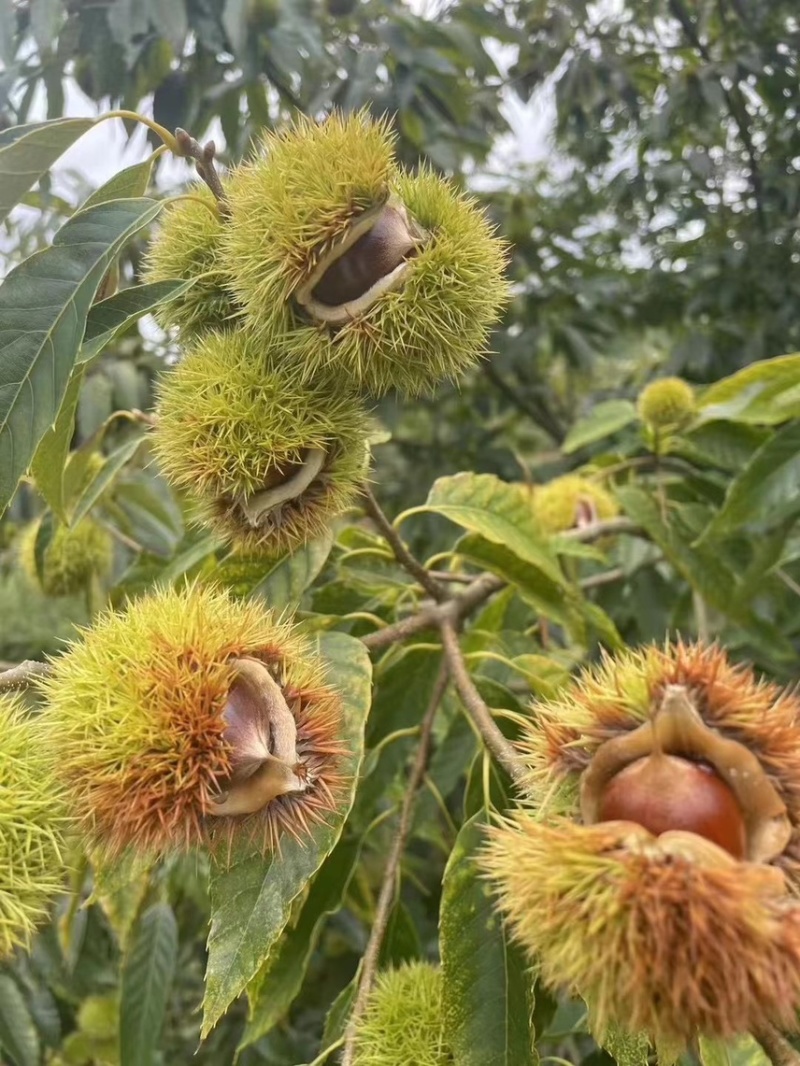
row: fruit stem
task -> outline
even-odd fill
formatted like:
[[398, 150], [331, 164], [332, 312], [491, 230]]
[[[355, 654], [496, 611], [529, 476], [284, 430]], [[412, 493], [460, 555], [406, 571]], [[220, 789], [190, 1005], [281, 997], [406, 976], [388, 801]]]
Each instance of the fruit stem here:
[[101, 120], [116, 118], [141, 123], [157, 134], [162, 140], [167, 148], [177, 156], [185, 155], [180, 149], [176, 137], [161, 125], [148, 117], [135, 112], [124, 109], [117, 109], [102, 115]]

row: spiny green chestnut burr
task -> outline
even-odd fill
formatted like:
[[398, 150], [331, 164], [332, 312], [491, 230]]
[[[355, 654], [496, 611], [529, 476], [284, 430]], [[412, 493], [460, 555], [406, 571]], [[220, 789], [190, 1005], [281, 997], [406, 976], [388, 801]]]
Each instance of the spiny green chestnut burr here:
[[16, 697], [2, 696], [0, 700], [0, 872], [0, 958], [8, 956], [18, 947], [27, 947], [37, 925], [45, 919], [52, 902], [64, 886], [64, 839], [69, 827], [63, 791], [52, 770], [52, 741], [46, 729], [46, 719], [30, 717]]
[[146, 856], [201, 845], [229, 845], [241, 839], [269, 852], [286, 833], [300, 841], [335, 809], [344, 779], [340, 772], [342, 699], [327, 681], [325, 664], [285, 618], [279, 618], [260, 601], [236, 601], [219, 590], [196, 584], [179, 590], [161, 589], [132, 602], [124, 612], [105, 611], [52, 665], [51, 673], [40, 683], [48, 702], [47, 717], [56, 770], [65, 787], [72, 814], [91, 845], [111, 858], [129, 849]]
[[272, 555], [295, 548], [324, 531], [355, 500], [368, 466], [368, 417], [359, 400], [333, 378], [320, 376], [304, 384], [276, 353], [265, 352], [260, 342], [240, 332], [208, 334], [160, 384], [153, 448], [167, 481], [185, 492], [200, 521], [216, 530], [241, 553]]
[[643, 422], [655, 429], [678, 428], [690, 420], [696, 410], [696, 400], [692, 386], [681, 378], [673, 377], [665, 377], [652, 382], [643, 389], [638, 398], [637, 405], [638, 414]]
[[57, 523], [43, 553], [41, 573], [37, 567], [36, 548], [40, 527], [40, 521], [33, 522], [23, 531], [18, 540], [18, 556], [22, 570], [30, 580], [50, 596], [66, 596], [81, 591], [94, 576], [104, 579], [110, 571], [113, 559], [113, 546], [110, 533], [90, 517], [86, 517], [72, 527]]
[[349, 116], [333, 115], [320, 125], [304, 118], [290, 128], [265, 136], [263, 155], [239, 171], [229, 184], [230, 216], [224, 237], [231, 289], [245, 312], [246, 327], [265, 340], [278, 336], [298, 371], [308, 378], [329, 366], [356, 386], [379, 396], [393, 387], [411, 396], [429, 392], [443, 379], [455, 379], [486, 353], [489, 332], [509, 294], [504, 276], [506, 250], [477, 204], [429, 169], [407, 174], [394, 163], [392, 135], [385, 121], [373, 121], [364, 112]]
[[355, 1045], [354, 1066], [450, 1066], [455, 1061], [445, 1042], [442, 997], [442, 974], [440, 968], [426, 962], [416, 961], [379, 975], [363, 1016], [358, 1022]]
[[237, 314], [236, 303], [226, 287], [227, 278], [221, 253], [221, 241], [224, 225], [215, 197], [207, 186], [199, 184], [191, 187], [186, 196], [177, 199], [162, 212], [160, 229], [148, 250], [144, 275], [146, 283], [179, 279], [193, 281], [192, 286], [182, 295], [156, 309], [155, 316], [162, 328], [178, 327], [185, 338], [210, 330], [223, 328], [234, 320]]

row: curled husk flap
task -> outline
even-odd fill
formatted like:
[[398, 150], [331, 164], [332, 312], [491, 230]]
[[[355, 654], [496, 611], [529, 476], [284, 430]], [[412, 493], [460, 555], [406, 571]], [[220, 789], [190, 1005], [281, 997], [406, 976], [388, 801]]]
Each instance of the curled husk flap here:
[[359, 400], [333, 379], [320, 377], [303, 385], [289, 366], [266, 353], [258, 342], [241, 332], [209, 334], [187, 353], [184, 359], [160, 384], [154, 450], [163, 472], [172, 485], [185, 491], [199, 518], [243, 553], [277, 554], [294, 548], [324, 531], [355, 499], [367, 470], [368, 417]]
[[444, 1030], [442, 976], [440, 968], [427, 962], [415, 961], [380, 974], [370, 995], [365, 1012], [358, 1022], [353, 1066], [451, 1066], [454, 1060], [446, 1045]]
[[21, 534], [18, 541], [18, 556], [21, 568], [31, 582], [37, 585], [49, 596], [67, 596], [83, 590], [92, 577], [104, 578], [110, 573], [113, 560], [113, 546], [111, 534], [88, 515], [72, 527], [60, 522], [56, 524], [42, 554], [41, 573], [37, 567], [36, 550], [41, 522], [37, 521], [29, 525]]
[[227, 287], [227, 278], [221, 246], [224, 224], [212, 192], [206, 185], [197, 183], [187, 190], [187, 198], [177, 199], [162, 212], [159, 229], [148, 250], [145, 264], [144, 279], [147, 283], [180, 279], [194, 281], [186, 292], [155, 310], [155, 316], [162, 328], [179, 327], [183, 338], [231, 325], [238, 311], [235, 300]]
[[2, 696], [0, 700], [0, 890], [0, 958], [8, 956], [18, 947], [27, 947], [37, 925], [46, 919], [51, 904], [65, 884], [65, 834], [70, 830], [63, 791], [51, 768], [52, 741], [46, 719], [30, 717], [16, 697]]
[[475, 202], [428, 169], [409, 175], [395, 165], [390, 127], [360, 113], [348, 116], [333, 115], [320, 125], [304, 118], [294, 126], [266, 136], [263, 155], [240, 170], [230, 185], [231, 214], [225, 237], [230, 286], [246, 313], [247, 327], [267, 341], [278, 335], [299, 372], [311, 378], [322, 368], [334, 368], [357, 386], [379, 394], [393, 387], [412, 395], [430, 391], [441, 379], [458, 377], [485, 353], [489, 332], [509, 294], [503, 277], [506, 250]]
[[628, 822], [608, 822], [587, 827], [560, 821], [545, 826], [526, 811], [518, 811], [492, 833], [484, 862], [497, 887], [501, 907], [519, 941], [537, 961], [545, 981], [574, 989], [592, 1006], [593, 1027], [600, 1037], [612, 1022], [630, 1031], [645, 1031], [656, 1041], [683, 1047], [699, 1033], [723, 1039], [769, 1025], [793, 1030], [800, 1001], [800, 903], [786, 895], [782, 874], [772, 866], [737, 861], [720, 848], [689, 833], [666, 833], [657, 838]]
[[334, 806], [342, 782], [338, 772], [340, 699], [325, 679], [323, 665], [289, 624], [255, 602], [237, 602], [218, 590], [195, 586], [179, 591], [160, 591], [132, 603], [125, 613], [107, 612], [53, 666], [51, 676], [42, 683], [50, 705], [49, 718], [59, 770], [75, 813], [91, 841], [113, 855], [129, 847], [148, 853], [245, 836], [264, 849], [276, 847], [283, 832], [300, 839]]

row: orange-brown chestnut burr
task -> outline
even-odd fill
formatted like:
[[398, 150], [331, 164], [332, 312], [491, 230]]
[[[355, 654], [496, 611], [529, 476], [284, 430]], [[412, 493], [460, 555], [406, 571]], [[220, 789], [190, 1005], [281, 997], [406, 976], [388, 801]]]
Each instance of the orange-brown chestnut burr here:
[[732, 790], [709, 764], [662, 753], [653, 753], [626, 766], [611, 779], [600, 798], [598, 821], [620, 820], [636, 823], [655, 835], [672, 830], [682, 830], [694, 833], [720, 846], [737, 859], [744, 859], [747, 842], [743, 813]]

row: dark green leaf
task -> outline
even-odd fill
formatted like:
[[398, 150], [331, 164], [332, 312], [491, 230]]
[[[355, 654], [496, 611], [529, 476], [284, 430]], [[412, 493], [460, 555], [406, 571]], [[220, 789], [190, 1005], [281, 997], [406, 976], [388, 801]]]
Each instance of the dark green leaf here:
[[19, 200], [68, 148], [84, 133], [94, 126], [97, 120], [90, 118], [64, 118], [52, 121], [32, 123], [27, 125], [12, 127], [0, 133], [0, 222], [4, 219]]
[[229, 865], [218, 865], [212, 872], [211, 891], [212, 918], [209, 937], [203, 1031], [207, 1035], [231, 1003], [258, 972], [289, 919], [292, 903], [337, 843], [352, 803], [363, 752], [364, 725], [371, 701], [371, 663], [360, 641], [339, 632], [319, 635], [319, 650], [328, 663], [330, 679], [343, 696], [342, 743], [347, 754], [342, 757], [340, 773], [349, 783], [340, 808], [324, 824], [316, 825], [302, 842], [284, 835], [279, 854], [263, 856], [244, 848]]
[[120, 1066], [153, 1066], [177, 961], [178, 931], [175, 916], [167, 903], [157, 903], [144, 912], [135, 928], [131, 943], [122, 966], [120, 1016]]
[[261, 599], [268, 605], [278, 609], [297, 606], [306, 588], [311, 585], [325, 564], [333, 543], [333, 533], [329, 529], [320, 537], [304, 545], [292, 553], [287, 553], [271, 563], [268, 571], [253, 589], [250, 595]]
[[70, 511], [70, 524], [77, 524], [88, 512], [103, 492], [111, 483], [119, 472], [132, 458], [145, 439], [145, 435], [141, 433], [130, 437], [106, 458], [102, 466], [86, 486]]
[[112, 296], [93, 305], [88, 315], [82, 347], [76, 361], [80, 363], [86, 362], [98, 354], [130, 326], [157, 306], [180, 296], [191, 287], [193, 281], [175, 280], [149, 283], [124, 289]]
[[539, 1061], [532, 1024], [533, 1006], [532, 988], [533, 980], [521, 951], [509, 940], [491, 897], [489, 885], [476, 864], [476, 852], [484, 841], [485, 815], [477, 815], [462, 827], [446, 867], [440, 917], [440, 943], [444, 981], [444, 1009], [447, 1040], [458, 1066], [536, 1066]]
[[6, 974], [0, 974], [0, 1046], [8, 1055], [15, 1066], [38, 1066], [40, 1059], [39, 1040], [35, 1024], [21, 991], [11, 977]]
[[76, 370], [70, 380], [55, 423], [44, 435], [37, 448], [31, 464], [31, 471], [38, 489], [49, 506], [61, 520], [65, 520], [64, 497], [64, 471], [74, 431], [75, 414], [83, 378], [82, 370]]
[[91, 194], [82, 205], [81, 210], [84, 211], [93, 206], [113, 200], [135, 198], [144, 196], [149, 186], [154, 160], [152, 156], [144, 161], [125, 168], [118, 172], [110, 179]]
[[96, 290], [109, 265], [126, 241], [156, 217], [161, 205], [148, 199], [104, 203], [74, 216], [57, 234], [51, 247], [33, 256], [10, 273], [0, 288], [0, 498], [0, 512], [5, 509], [19, 479], [28, 468], [39, 442], [57, 417], [84, 332], [86, 318]]

